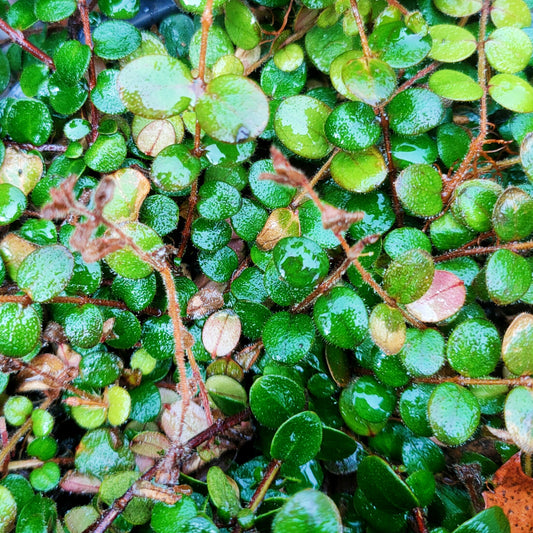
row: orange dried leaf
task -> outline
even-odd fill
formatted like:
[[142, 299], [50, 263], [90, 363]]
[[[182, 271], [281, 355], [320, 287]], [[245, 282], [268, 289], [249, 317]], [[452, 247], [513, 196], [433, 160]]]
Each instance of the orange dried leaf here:
[[324, 203], [322, 210], [322, 222], [325, 229], [331, 229], [336, 234], [343, 232], [348, 230], [352, 224], [359, 222], [364, 218], [365, 213], [361, 211], [349, 212]]
[[486, 508], [494, 506], [498, 506], [502, 508], [508, 518], [511, 528], [511, 533], [530, 533], [533, 522], [533, 479], [527, 476], [522, 470], [519, 452], [509, 459], [502, 467], [497, 470], [492, 479], [493, 489], [483, 492], [483, 496]]

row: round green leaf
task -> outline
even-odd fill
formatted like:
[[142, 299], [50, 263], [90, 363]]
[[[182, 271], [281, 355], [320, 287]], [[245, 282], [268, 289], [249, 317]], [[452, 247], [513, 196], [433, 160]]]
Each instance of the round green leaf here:
[[305, 531], [307, 533], [341, 533], [343, 530], [340, 514], [337, 508], [331, 499], [323, 493], [316, 490], [303, 490], [292, 496], [276, 515], [272, 525], [272, 531], [275, 533], [293, 533]]
[[341, 152], [335, 155], [331, 163], [330, 171], [333, 178], [341, 187], [350, 191], [361, 193], [369, 192], [380, 186], [387, 177], [387, 166], [383, 157], [377, 148], [373, 147], [365, 150], [353, 153]]
[[291, 379], [287, 377], [276, 375], [267, 375], [259, 378], [254, 382], [250, 389], [249, 395], [250, 407], [254, 416], [259, 423], [267, 427], [274, 428], [278, 427], [290, 417], [303, 410], [305, 406], [305, 396], [303, 388], [297, 383]]
[[502, 358], [506, 366], [512, 374], [520, 375], [527, 375], [533, 373], [533, 359], [531, 355], [533, 352], [533, 315], [529, 313], [520, 313], [512, 322], [505, 333], [502, 345]]
[[390, 231], [384, 240], [383, 245], [385, 252], [394, 260], [404, 253], [412, 249], [422, 249], [431, 254], [431, 241], [421, 230], [410, 227], [403, 227]]
[[88, 167], [97, 172], [111, 172], [118, 169], [122, 165], [127, 153], [126, 143], [123, 136], [119, 133], [115, 133], [111, 135], [100, 135], [96, 140], [89, 148], [85, 154], [84, 160]]
[[384, 287], [388, 294], [394, 298], [400, 303], [407, 304], [419, 299], [429, 288], [432, 282], [435, 268], [431, 256], [425, 251], [418, 249], [413, 249], [406, 252], [393, 261], [385, 272], [384, 277]]
[[533, 182], [533, 133], [529, 133], [525, 135], [520, 147], [521, 164], [526, 174], [531, 182]]
[[17, 506], [16, 501], [9, 489], [4, 486], [0, 486], [0, 531], [8, 531], [13, 528], [17, 513]]
[[334, 59], [340, 55], [353, 49], [353, 37], [346, 34], [343, 30], [342, 23], [339, 21], [326, 28], [322, 28], [316, 24], [306, 33], [305, 40], [305, 47], [307, 54], [315, 66], [324, 74], [328, 74], [331, 65]]
[[442, 120], [444, 113], [444, 108], [441, 99], [435, 94], [428, 89], [418, 88], [406, 89], [395, 97], [387, 107], [390, 123], [390, 127], [397, 133], [403, 135], [415, 135], [426, 132], [438, 125]]
[[433, 166], [422, 164], [417, 165], [411, 165], [402, 171], [396, 181], [395, 187], [399, 199], [405, 209], [414, 215], [424, 217], [433, 216], [439, 213], [442, 209], [443, 205], [441, 197], [442, 183], [442, 179], [438, 171]]
[[378, 507], [387, 510], [408, 510], [418, 506], [419, 502], [409, 486], [404, 483], [394, 471], [389, 464], [380, 457], [371, 455], [364, 458], [359, 465], [357, 473], [357, 480], [358, 486], [364, 493], [367, 498]]
[[362, 300], [355, 291], [347, 286], [339, 286], [333, 288], [329, 293], [321, 295], [314, 304], [313, 315], [316, 326], [321, 335], [329, 342], [342, 348], [353, 349], [363, 341], [368, 331], [368, 317], [366, 308]]
[[478, 426], [480, 419], [480, 410], [478, 402], [474, 395], [467, 389], [453, 383], [441, 383], [435, 389], [430, 398], [428, 406], [428, 418], [436, 437], [445, 444], [452, 446], [460, 445], [470, 438]]
[[239, 0], [230, 0], [224, 4], [225, 18], [225, 28], [228, 34], [235, 45], [242, 49], [249, 50], [253, 48], [259, 44], [261, 36], [260, 28], [253, 14], [249, 8]]
[[280, 363], [292, 365], [296, 363], [304, 357], [309, 351], [315, 338], [315, 332], [312, 320], [309, 316], [300, 314], [296, 316], [284, 311], [275, 314], [268, 320], [264, 327], [262, 336], [266, 354], [276, 361]]
[[434, 0], [434, 4], [439, 10], [448, 15], [455, 17], [463, 17], [471, 15], [478, 12], [481, 8], [482, 4], [482, 0]]
[[526, 33], [518, 28], [510, 27], [502, 27], [492, 32], [485, 44], [485, 51], [488, 62], [495, 70], [508, 74], [514, 74], [524, 69], [529, 63], [533, 50], [533, 46], [530, 39]]
[[122, 69], [117, 81], [120, 97], [128, 110], [134, 114], [144, 117], [154, 119], [171, 117], [184, 111], [190, 104], [194, 104], [195, 99], [190, 71], [182, 62], [169, 56], [157, 55], [147, 55], [130, 62]]
[[270, 454], [275, 458], [290, 464], [299, 465], [303, 465], [315, 457], [319, 451], [322, 440], [322, 424], [317, 414], [311, 411], [304, 411], [293, 416], [283, 423], [276, 432], [272, 440], [270, 450]]
[[464, 376], [476, 378], [490, 374], [495, 368], [499, 360], [501, 347], [501, 341], [497, 330], [493, 324], [486, 320], [480, 319], [469, 319], [458, 325], [452, 332], [449, 338], [447, 348], [447, 358], [452, 368]]
[[497, 74], [489, 80], [488, 88], [490, 96], [499, 104], [506, 109], [520, 113], [528, 113], [533, 112], [533, 87], [525, 80], [513, 74]]
[[65, 334], [73, 344], [82, 348], [91, 348], [99, 343], [103, 332], [103, 317], [98, 307], [92, 304], [86, 304], [80, 307], [77, 307], [67, 314], [64, 320], [64, 326]]
[[318, 244], [305, 237], [287, 237], [280, 240], [273, 249], [273, 258], [277, 269], [282, 279], [292, 286], [301, 289], [314, 287], [327, 274], [329, 267], [329, 261], [327, 255]]
[[43, 22], [56, 22], [66, 18], [72, 15], [76, 9], [77, 5], [76, 0], [36, 0], [34, 8], [36, 17]]
[[30, 306], [24, 307], [22, 305], [13, 303], [0, 304], [0, 353], [9, 356], [15, 357], [24, 356], [34, 349], [39, 341], [41, 330], [41, 319], [34, 307]]
[[[131, 247], [127, 246], [106, 256], [105, 260], [109, 267], [118, 274], [124, 277], [132, 279], [137, 279], [146, 277], [151, 273], [152, 267], [137, 256]], [[159, 236], [149, 227], [137, 222], [129, 222], [121, 225], [122, 231], [127, 235], [145, 252], [151, 252], [163, 245]]]
[[[233, 55], [234, 48], [230, 38], [224, 29], [217, 25], [213, 25], [209, 28], [205, 60], [207, 68], [212, 68], [219, 59], [228, 55]], [[190, 41], [189, 58], [193, 68], [198, 68], [200, 56], [202, 29], [198, 28]]]
[[394, 68], [405, 68], [410, 67], [419, 63], [426, 57], [430, 50], [431, 46], [431, 37], [422, 33], [417, 33], [406, 27], [400, 20], [386, 23], [379, 24], [369, 37], [369, 44], [372, 49], [380, 54], [380, 58]]
[[482, 88], [468, 75], [458, 71], [446, 69], [441, 69], [431, 75], [429, 82], [429, 87], [434, 93], [443, 98], [460, 101], [472, 101], [480, 99], [483, 93]]
[[459, 164], [468, 151], [470, 144], [470, 137], [466, 131], [458, 125], [451, 123], [447, 123], [438, 127], [437, 132], [437, 141], [438, 155], [448, 168]]
[[39, 146], [45, 143], [48, 139], [51, 133], [53, 125], [52, 119], [49, 111], [46, 105], [37, 100], [28, 100], [16, 100], [10, 105], [4, 118], [7, 128], [7, 132], [15, 142], [24, 143], [30, 143]]
[[53, 58], [57, 73], [61, 80], [67, 84], [73, 85], [81, 79], [88, 67], [90, 60], [91, 51], [89, 45], [82, 45], [79, 41], [69, 40], [60, 46], [54, 53]]
[[91, 100], [97, 108], [104, 113], [111, 114], [117, 114], [124, 113], [126, 109], [123, 103], [120, 99], [117, 86], [117, 80], [120, 73], [118, 70], [111, 69], [107, 69], [98, 74], [96, 86], [94, 88], [91, 93]]
[[431, 395], [435, 387], [434, 385], [423, 383], [416, 383], [405, 389], [402, 393], [398, 405], [400, 414], [405, 425], [418, 436], [430, 437], [432, 434], [432, 430], [429, 424], [427, 406]]
[[374, 113], [371, 107], [361, 102], [347, 102], [340, 105], [333, 110], [326, 121], [325, 128], [325, 132], [328, 139], [331, 143], [345, 150], [350, 151], [362, 150], [371, 146], [376, 143], [381, 134], [381, 130], [378, 124]]
[[208, 84], [204, 93], [198, 100], [195, 108], [197, 117], [202, 127], [211, 137], [222, 142], [233, 143], [247, 141], [260, 135], [267, 125], [269, 117], [269, 107], [267, 99], [257, 84], [250, 80], [241, 76], [227, 74], [214, 79]]
[[224, 220], [234, 215], [240, 210], [241, 204], [241, 197], [238, 190], [234, 187], [222, 181], [212, 181], [203, 184], [200, 188], [199, 193], [199, 200], [197, 205], [198, 213], [203, 217], [209, 220]]
[[201, 165], [199, 160], [191, 154], [189, 150], [183, 145], [171, 145], [161, 150], [152, 163], [151, 174], [151, 178], [157, 188], [163, 192], [170, 193], [176, 193], [188, 187], [198, 176], [201, 170]]
[[524, 452], [529, 454], [533, 453], [533, 391], [525, 387], [515, 387], [508, 395], [505, 403], [504, 412], [505, 421], [507, 429], [513, 440]]
[[396, 87], [396, 75], [392, 68], [384, 61], [377, 59], [368, 59], [362, 58], [350, 60], [342, 67], [342, 78], [347, 90], [359, 99], [367, 104], [374, 106], [379, 104], [388, 99], [393, 93]]
[[526, 292], [531, 284], [531, 270], [529, 264], [525, 258], [509, 250], [500, 249], [490, 256], [485, 269], [485, 276], [486, 286], [490, 299], [500, 305], [506, 305], [512, 303], [521, 298]]
[[521, 240], [529, 236], [533, 231], [533, 198], [525, 191], [517, 187], [508, 187], [498, 199], [494, 206], [492, 217], [492, 224], [495, 232], [500, 239], [504, 241], [508, 241]]
[[26, 195], [17, 187], [8, 183], [0, 183], [0, 226], [2, 226], [10, 224], [19, 218], [23, 213], [27, 205]]
[[72, 254], [67, 248], [57, 245], [47, 246], [37, 249], [26, 257], [19, 268], [17, 276], [17, 282], [20, 288], [26, 292], [34, 301], [41, 302], [48, 300], [59, 294], [67, 285], [73, 273], [74, 262]]
[[532, 17], [527, 3], [522, 0], [495, 0], [492, 5], [490, 10], [491, 20], [497, 28], [510, 26], [515, 27], [528, 27], [531, 25]]
[[434, 60], [447, 63], [452, 62], [459, 62], [473, 54], [476, 50], [477, 44], [475, 36], [469, 31], [461, 27], [449, 24], [438, 24], [430, 27], [429, 32], [432, 39], [432, 47], [428, 55]]
[[438, 331], [430, 329], [424, 330], [420, 330], [409, 328], [406, 333], [406, 341], [399, 355], [405, 367], [410, 374], [414, 376], [430, 376], [434, 374], [441, 368], [444, 363], [444, 348], [445, 344], [442, 336]]
[[286, 207], [289, 205], [296, 192], [296, 188], [287, 186], [277, 183], [272, 180], [263, 180], [258, 177], [264, 173], [275, 173], [272, 160], [268, 160], [260, 160], [253, 163], [250, 168], [249, 173], [249, 182], [251, 190], [256, 198], [267, 207], [272, 209]]
[[116, 21], [105, 21], [97, 27], [93, 33], [94, 53], [98, 56], [110, 60], [116, 60], [124, 57], [130, 54], [138, 48], [141, 44], [141, 35], [138, 29], [130, 23], [114, 20]]
[[234, 250], [228, 246], [225, 246], [214, 252], [200, 252], [198, 259], [199, 266], [207, 277], [214, 281], [222, 283], [229, 281], [233, 272], [237, 269], [239, 262], [238, 256]]
[[286, 99], [278, 107], [274, 120], [274, 128], [281, 142], [288, 148], [298, 155], [311, 159], [319, 159], [327, 155], [332, 148], [326, 137], [325, 130], [325, 124], [331, 110], [326, 104], [314, 98], [307, 96], [294, 96]]

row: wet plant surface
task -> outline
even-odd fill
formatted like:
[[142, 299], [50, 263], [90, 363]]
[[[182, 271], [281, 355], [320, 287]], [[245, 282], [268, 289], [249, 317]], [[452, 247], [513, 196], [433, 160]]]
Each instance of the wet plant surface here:
[[373, 533], [510, 533], [531, 531], [533, 428], [533, 240], [533, 87], [530, 83], [533, 34], [529, 0], [290, 0], [142, 2], [138, 0], [0, 0], [0, 27], [8, 37], [0, 57], [0, 302], [0, 533], [178, 532]]

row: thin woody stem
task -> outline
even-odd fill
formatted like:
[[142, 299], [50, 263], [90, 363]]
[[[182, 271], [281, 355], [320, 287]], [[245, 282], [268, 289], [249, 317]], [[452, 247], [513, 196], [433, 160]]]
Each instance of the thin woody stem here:
[[198, 199], [198, 180], [195, 180], [192, 184], [191, 188], [191, 192], [189, 196], [188, 205], [187, 216], [184, 228], [182, 232], [182, 236], [179, 248], [177, 254], [177, 258], [180, 259], [182, 258], [184, 254], [190, 237], [192, 224], [195, 210]]
[[[85, 41], [91, 50], [91, 55], [88, 72], [89, 74], [89, 88], [91, 92], [96, 85], [96, 72], [93, 51], [93, 44], [89, 18], [89, 11], [87, 5], [86, 0], [78, 0], [78, 9], [82, 23]], [[91, 134], [91, 142], [95, 141], [98, 135], [99, 112], [90, 98], [90, 112]]]
[[409, 11], [402, 5], [396, 0], [387, 0], [387, 3], [392, 7], [397, 8], [403, 16], [409, 15]]
[[249, 503], [248, 508], [252, 511], [256, 511], [262, 502], [272, 483], [276, 477], [281, 467], [282, 463], [279, 459], [272, 459], [268, 465], [262, 480], [259, 485], [252, 497]]
[[363, 22], [358, 8], [357, 0], [350, 0], [351, 10], [357, 25], [358, 30], [361, 41], [362, 48], [364, 56], [367, 60], [372, 57], [372, 53], [369, 46], [367, 37], [365, 31]]
[[24, 50], [38, 59], [48, 66], [51, 70], [55, 70], [55, 66], [52, 58], [46, 53], [35, 46], [25, 38], [22, 32], [13, 28], [8, 24], [4, 20], [0, 19], [0, 29], [6, 33], [12, 42], [20, 46]]
[[521, 386], [533, 388], [533, 377], [529, 376], [524, 376], [517, 378], [500, 378], [493, 379], [475, 378], [471, 378], [460, 376], [441, 376], [443, 377], [435, 376], [433, 377], [424, 377], [416, 378], [412, 381], [419, 383], [423, 383], [438, 384], [448, 382], [455, 383], [463, 386], [478, 385], [486, 385], [490, 386], [494, 385]]
[[496, 252], [501, 249], [505, 249], [518, 252], [518, 251], [529, 250], [533, 249], [533, 241], [529, 241], [525, 242], [518, 242], [495, 245], [496, 246], [481, 247], [477, 247], [465, 249], [461, 249], [449, 252], [433, 258], [434, 262], [436, 263], [459, 257], [462, 257], [474, 255], [484, 255]]

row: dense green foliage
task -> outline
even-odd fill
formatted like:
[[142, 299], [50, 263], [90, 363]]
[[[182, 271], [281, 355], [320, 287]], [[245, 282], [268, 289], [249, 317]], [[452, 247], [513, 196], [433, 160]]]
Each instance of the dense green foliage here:
[[179, 9], [148, 29], [138, 27], [139, 0], [97, 0], [88, 14], [85, 0], [0, 0], [0, 25], [14, 41], [0, 56], [0, 145], [0, 386], [1, 422], [0, 533], [82, 532], [89, 528], [161, 533], [259, 530], [283, 533], [509, 532], [508, 508], [484, 507], [479, 488], [519, 449], [529, 476], [533, 451], [533, 260], [533, 113], [531, 0], [250, 0], [215, 0], [206, 8], [206, 1], [179, 0]]

